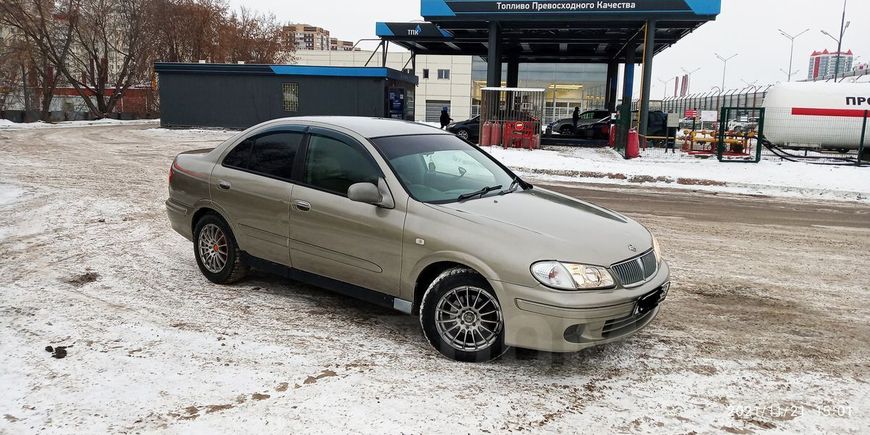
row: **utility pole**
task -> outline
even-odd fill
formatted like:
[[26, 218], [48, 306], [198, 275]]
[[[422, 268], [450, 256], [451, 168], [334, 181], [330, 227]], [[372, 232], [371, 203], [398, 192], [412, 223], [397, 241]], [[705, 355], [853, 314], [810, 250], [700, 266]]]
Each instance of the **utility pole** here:
[[715, 55], [719, 60], [723, 62], [723, 73], [722, 84], [721, 89], [725, 89], [726, 76], [727, 68], [727, 62], [738, 56], [738, 54], [735, 54], [727, 58], [722, 57], [722, 56], [717, 53], [715, 53]]
[[676, 78], [673, 79], [663, 80], [660, 78], [656, 79], [664, 86], [663, 98], [667, 98], [668, 84], [672, 81], [676, 80]]
[[[789, 34], [781, 29], [779, 29], [780, 34], [790, 40], [791, 47], [790, 52], [790, 56], [788, 72], [793, 70], [793, 65], [794, 43], [795, 39], [801, 36], [811, 29], [807, 29], [793, 36]], [[791, 82], [792, 76], [790, 72], [788, 75], [788, 81]]]
[[852, 22], [846, 20], [846, 14], [847, 0], [844, 1], [839, 38], [835, 37], [825, 30], [820, 31], [825, 35], [836, 41], [838, 45], [836, 56], [834, 76], [834, 82], [837, 83], [839, 76], [839, 72], [841, 60], [842, 42], [846, 31]]

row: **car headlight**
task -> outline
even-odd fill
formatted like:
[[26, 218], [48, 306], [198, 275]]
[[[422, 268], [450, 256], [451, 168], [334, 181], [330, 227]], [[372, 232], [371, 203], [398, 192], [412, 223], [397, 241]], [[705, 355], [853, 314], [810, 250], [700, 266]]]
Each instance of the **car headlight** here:
[[573, 263], [566, 263], [555, 261], [541, 261], [531, 265], [530, 270], [535, 279], [545, 286], [561, 290], [590, 290], [611, 288], [615, 286], [615, 281], [606, 268]]
[[660, 264], [662, 260], [662, 256], [660, 246], [655, 236], [652, 236], [654, 254], [655, 254], [656, 261]]

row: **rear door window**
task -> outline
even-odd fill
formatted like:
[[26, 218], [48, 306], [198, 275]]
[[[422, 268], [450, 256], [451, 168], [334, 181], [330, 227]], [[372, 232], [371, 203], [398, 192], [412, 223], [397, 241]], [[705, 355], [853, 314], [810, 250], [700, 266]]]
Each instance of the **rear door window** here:
[[253, 141], [253, 139], [249, 138], [238, 144], [225, 158], [223, 164], [224, 166], [239, 169], [247, 169], [248, 167]]
[[277, 132], [262, 135], [256, 138], [251, 155], [249, 170], [272, 177], [288, 181], [292, 180], [292, 173], [293, 163], [302, 141], [303, 136], [302, 132]]
[[301, 145], [304, 134], [300, 132], [270, 132], [247, 139], [238, 145], [226, 156], [223, 165], [229, 167], [247, 171], [291, 182], [294, 162], [297, 153]]

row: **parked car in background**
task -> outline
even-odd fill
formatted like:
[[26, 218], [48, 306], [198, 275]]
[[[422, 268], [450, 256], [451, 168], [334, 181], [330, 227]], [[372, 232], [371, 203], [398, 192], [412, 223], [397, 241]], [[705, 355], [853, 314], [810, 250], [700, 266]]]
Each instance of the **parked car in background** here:
[[[347, 117], [304, 117], [273, 120], [250, 128], [212, 149], [180, 153], [170, 166], [167, 212], [173, 229], [191, 241], [197, 265], [204, 276], [214, 283], [229, 284], [243, 279], [250, 266], [260, 266], [294, 279], [418, 316], [424, 334], [432, 346], [447, 357], [462, 361], [486, 361], [497, 358], [511, 346], [554, 352], [571, 352], [628, 337], [650, 324], [658, 314], [670, 288], [669, 267], [662, 257], [657, 240], [640, 224], [620, 214], [527, 183], [484, 151], [439, 128], [404, 121]], [[323, 330], [323, 334], [344, 334], [348, 332]]]
[[471, 119], [454, 123], [447, 126], [446, 130], [471, 143], [475, 144], [479, 142], [480, 126], [480, 117], [478, 116]]
[[612, 123], [612, 115], [605, 116], [606, 117], [590, 123], [583, 124], [578, 126], [574, 134], [575, 137], [591, 140], [608, 140], [610, 135], [610, 131]]
[[[545, 134], [551, 134], [570, 135], [574, 133], [573, 123], [573, 119], [570, 117], [568, 118], [561, 119], [548, 125]], [[580, 118], [578, 122], [578, 128], [583, 125], [594, 123], [612, 114], [606, 110], [592, 110], [590, 111], [586, 111], [580, 114]]]

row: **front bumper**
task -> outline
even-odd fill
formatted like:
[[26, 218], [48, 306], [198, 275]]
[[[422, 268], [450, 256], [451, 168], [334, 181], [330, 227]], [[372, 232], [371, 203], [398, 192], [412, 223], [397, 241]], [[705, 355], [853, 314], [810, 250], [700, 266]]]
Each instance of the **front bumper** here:
[[656, 303], [648, 311], [636, 312], [638, 300], [663, 289], [665, 297], [670, 284], [670, 270], [666, 262], [662, 261], [658, 273], [647, 283], [637, 288], [600, 291], [561, 292], [539, 287], [534, 288], [499, 282], [496, 291], [501, 302], [505, 321], [505, 343], [511, 346], [550, 352], [574, 352], [593, 346], [623, 339], [637, 332], [650, 324], [662, 308]]

